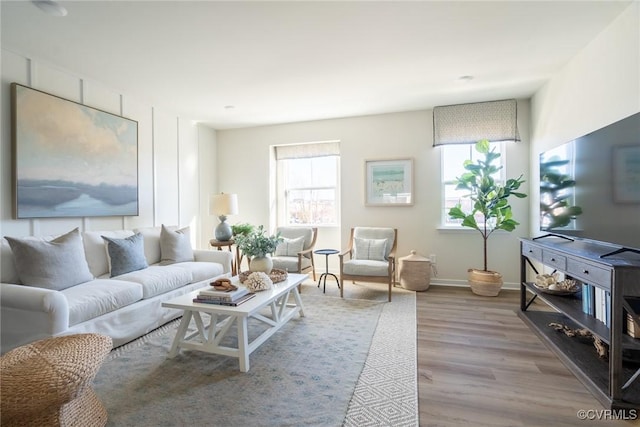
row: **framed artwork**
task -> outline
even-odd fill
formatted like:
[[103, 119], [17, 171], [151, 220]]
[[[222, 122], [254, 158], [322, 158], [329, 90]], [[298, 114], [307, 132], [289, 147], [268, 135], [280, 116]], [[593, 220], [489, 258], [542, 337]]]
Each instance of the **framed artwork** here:
[[633, 145], [631, 146], [618, 146], [613, 148], [613, 160], [612, 165], [614, 202], [619, 203], [640, 203], [640, 145]]
[[133, 120], [93, 108], [12, 82], [12, 152], [14, 191], [14, 218], [41, 218], [107, 216], [138, 216], [138, 122]]
[[407, 159], [369, 160], [365, 160], [365, 171], [366, 195], [365, 206], [409, 206], [413, 205], [413, 159], [409, 158]]

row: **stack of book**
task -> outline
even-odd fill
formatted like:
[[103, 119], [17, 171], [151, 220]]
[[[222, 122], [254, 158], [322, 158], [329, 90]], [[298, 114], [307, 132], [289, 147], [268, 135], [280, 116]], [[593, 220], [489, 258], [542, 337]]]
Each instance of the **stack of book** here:
[[200, 290], [197, 297], [193, 299], [193, 302], [198, 303], [215, 304], [220, 305], [237, 306], [254, 297], [255, 293], [249, 293], [245, 287], [240, 287], [232, 291], [218, 291], [212, 288], [209, 288]]
[[610, 317], [611, 300], [611, 296], [610, 292], [598, 287], [588, 284], [582, 284], [582, 310], [584, 313], [594, 317], [604, 323], [608, 327], [610, 327], [611, 315]]

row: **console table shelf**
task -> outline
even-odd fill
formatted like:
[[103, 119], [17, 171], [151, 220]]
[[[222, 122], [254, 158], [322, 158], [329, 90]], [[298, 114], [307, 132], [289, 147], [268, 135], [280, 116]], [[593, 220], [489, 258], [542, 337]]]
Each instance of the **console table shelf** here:
[[[619, 409], [640, 409], [640, 339], [635, 339], [623, 333], [623, 327], [626, 322], [626, 311], [623, 307], [626, 298], [640, 298], [640, 257], [632, 253], [620, 253], [604, 259], [600, 256], [611, 252], [612, 246], [606, 243], [584, 240], [571, 241], [552, 237], [537, 240], [521, 239], [521, 300], [519, 316], [543, 341], [606, 408]], [[581, 293], [565, 296], [552, 295], [541, 291], [527, 280], [527, 275], [538, 274], [536, 264], [550, 268], [578, 281], [608, 291], [611, 296], [608, 308], [610, 315], [610, 327], [593, 316], [583, 312]], [[574, 329], [586, 328], [609, 346], [609, 359], [600, 359], [592, 342], [583, 338], [571, 337], [550, 327], [549, 323], [559, 323]], [[541, 300], [555, 311], [536, 309], [532, 302], [537, 299]]]

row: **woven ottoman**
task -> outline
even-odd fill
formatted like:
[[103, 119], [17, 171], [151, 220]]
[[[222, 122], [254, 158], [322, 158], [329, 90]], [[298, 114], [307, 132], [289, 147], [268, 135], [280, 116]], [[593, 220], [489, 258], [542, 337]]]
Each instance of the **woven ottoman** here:
[[1, 416], [0, 423], [3, 427], [16, 426], [105, 426], [107, 419], [106, 410], [93, 390], [91, 384], [101, 365], [112, 348], [112, 341], [110, 337], [98, 334], [78, 334], [45, 339], [13, 349], [0, 357], [0, 374]]

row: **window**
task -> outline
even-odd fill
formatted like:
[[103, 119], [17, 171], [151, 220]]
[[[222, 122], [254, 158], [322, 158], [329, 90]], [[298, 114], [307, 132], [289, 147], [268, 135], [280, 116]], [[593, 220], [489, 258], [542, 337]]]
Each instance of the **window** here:
[[[461, 145], [446, 145], [440, 146], [442, 163], [441, 168], [441, 176], [443, 200], [442, 223], [444, 227], [461, 227], [461, 220], [456, 220], [449, 218], [448, 211], [458, 203], [462, 205], [463, 211], [470, 212], [472, 208], [472, 200], [466, 196], [469, 191], [461, 190], [456, 190], [456, 184], [455, 179], [465, 173], [463, 162], [468, 159], [475, 161], [479, 155], [476, 151], [473, 144], [465, 144]], [[505, 166], [504, 143], [499, 142], [495, 143], [491, 143], [491, 150], [495, 147], [495, 151], [502, 154], [498, 159], [502, 168], [495, 174], [494, 179], [504, 182], [504, 170]], [[480, 225], [482, 218], [476, 218]]]
[[[301, 157], [285, 158], [282, 148], [291, 146], [276, 147], [278, 195], [278, 210], [279, 224], [286, 225], [338, 225], [339, 199], [338, 190], [339, 156], [332, 151], [328, 154], [323, 150], [319, 151], [311, 150]], [[310, 145], [325, 145], [323, 144], [306, 144]]]

